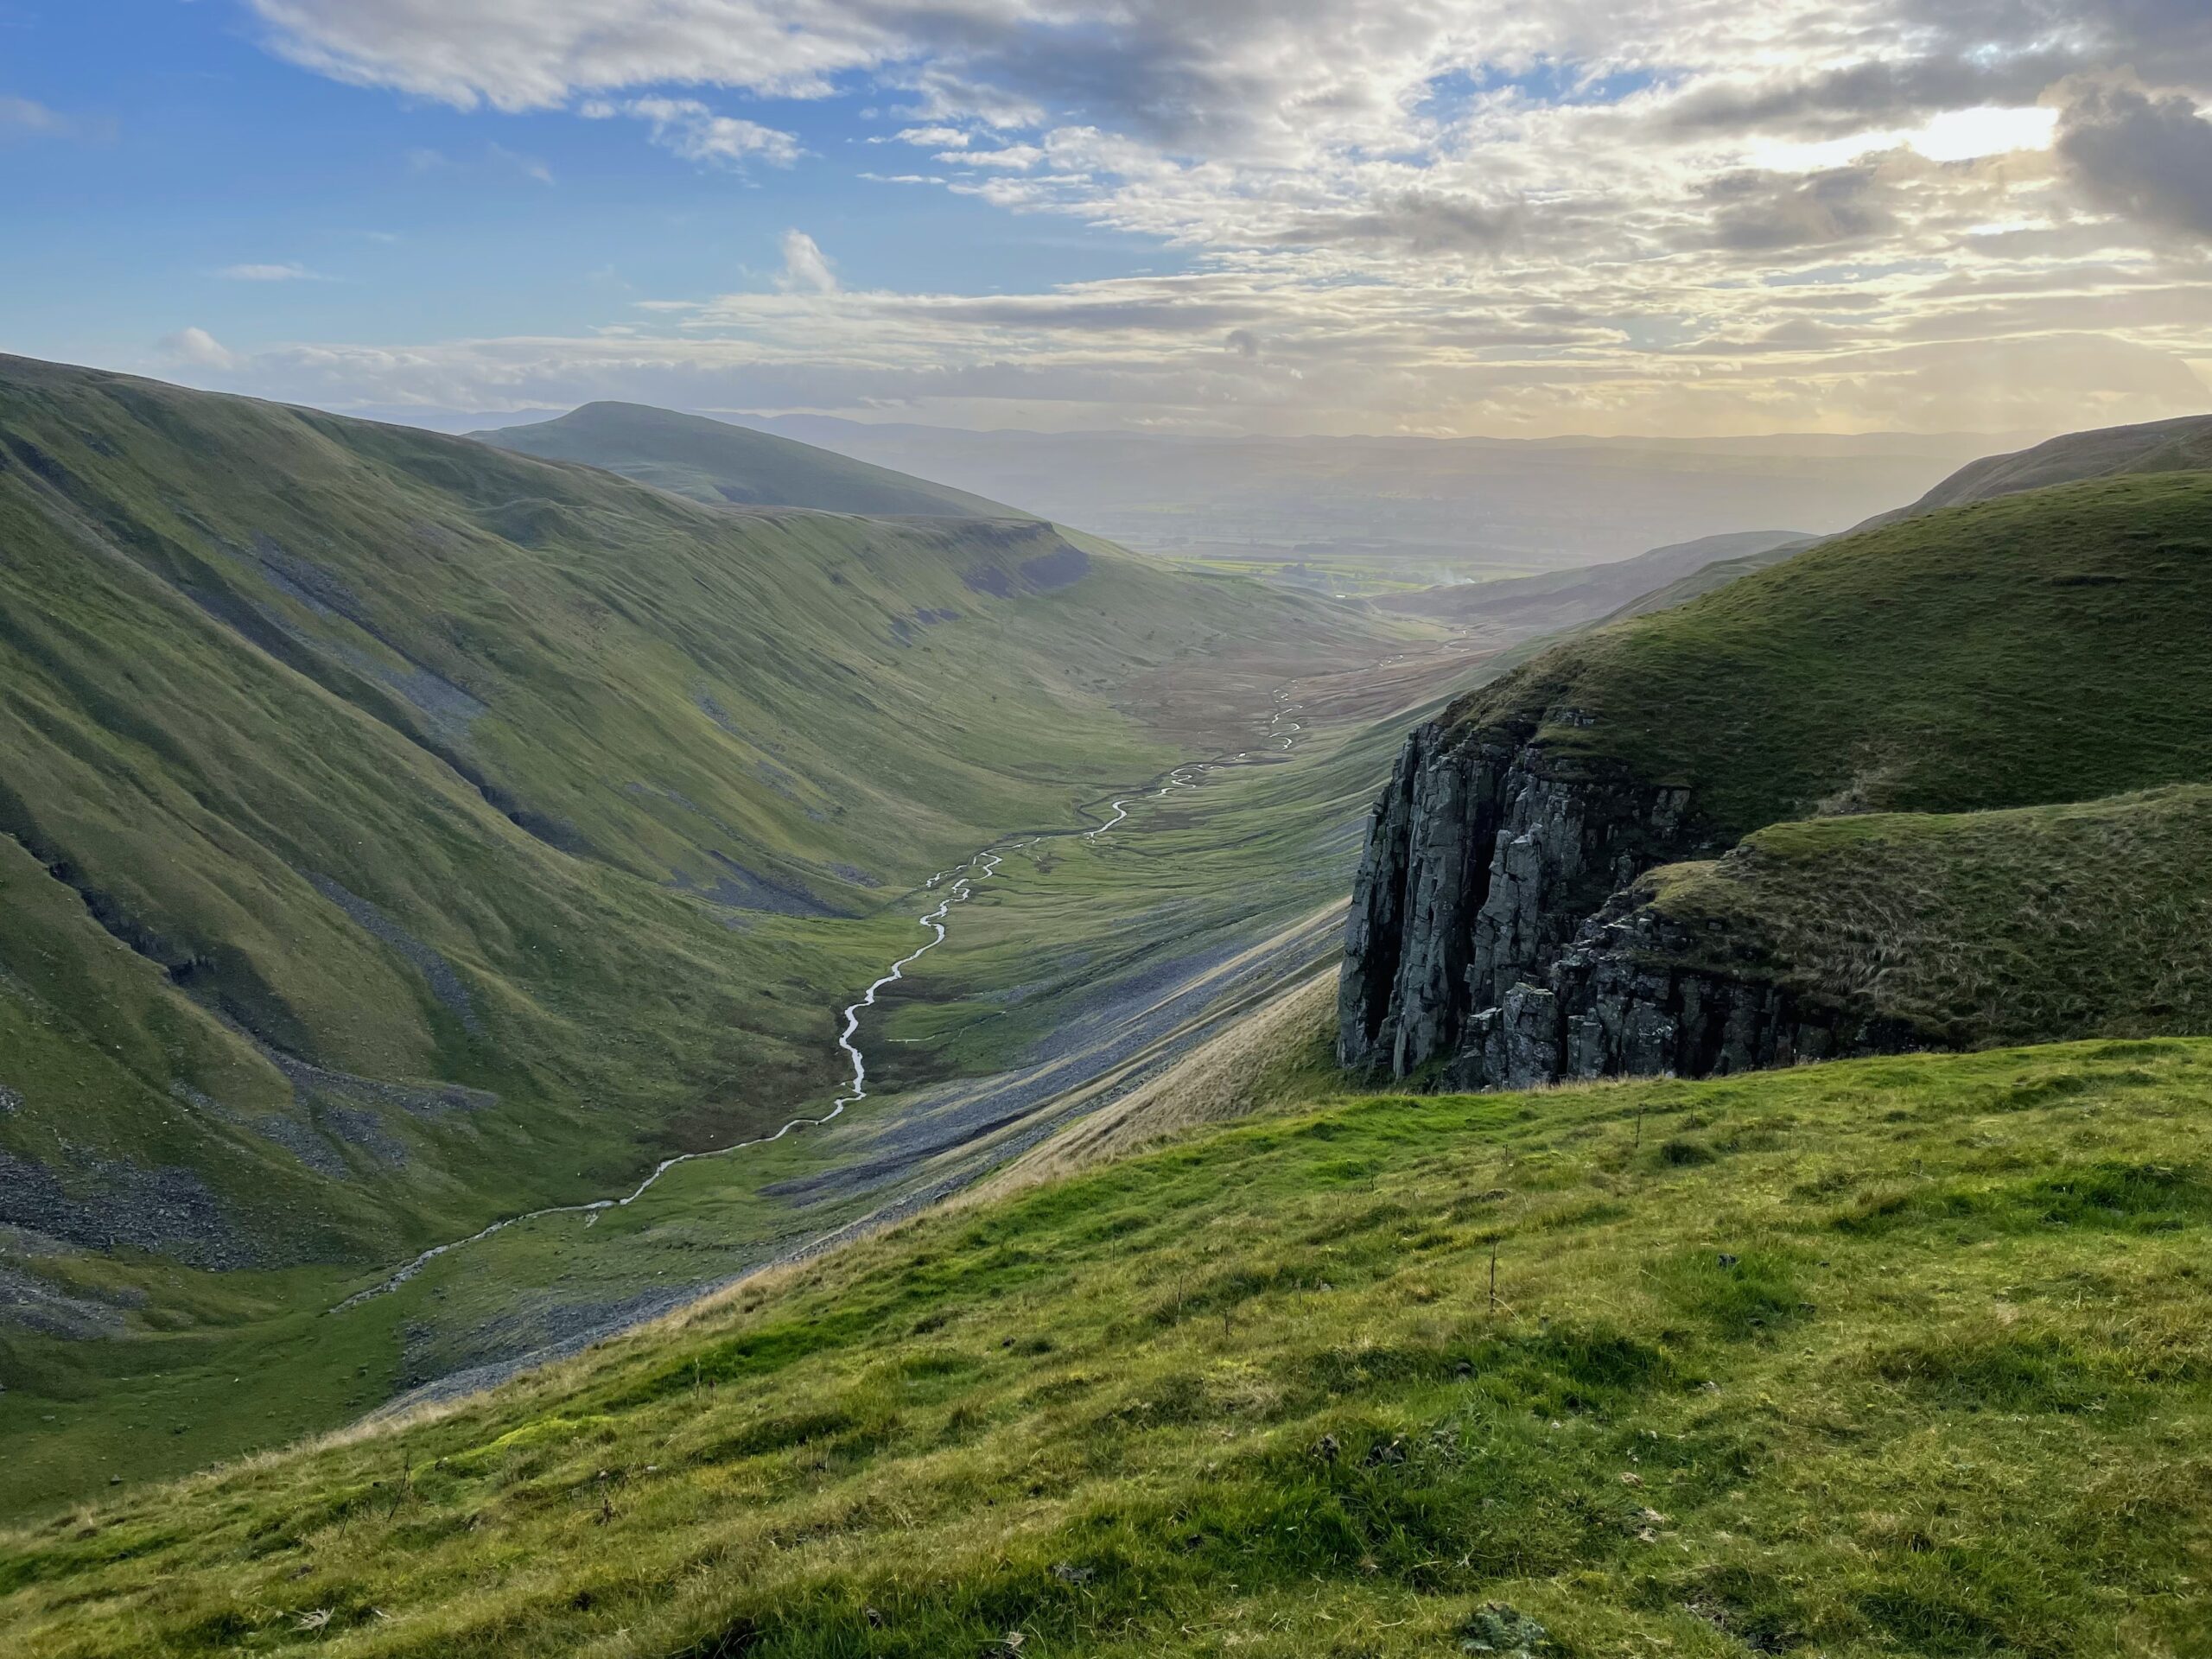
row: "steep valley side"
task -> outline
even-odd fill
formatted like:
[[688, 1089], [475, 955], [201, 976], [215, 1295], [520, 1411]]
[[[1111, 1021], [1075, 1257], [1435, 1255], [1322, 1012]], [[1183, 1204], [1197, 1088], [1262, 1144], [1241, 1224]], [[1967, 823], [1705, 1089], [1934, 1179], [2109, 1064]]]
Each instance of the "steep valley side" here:
[[[1353, 900], [1340, 985], [1338, 1055], [1347, 1067], [1451, 1089], [1516, 1088], [1599, 1076], [1726, 1073], [1835, 1056], [2077, 1035], [2202, 1030], [2202, 1001], [2139, 964], [2180, 950], [2206, 899], [2196, 784], [2212, 775], [2212, 683], [2180, 650], [2175, 620], [2212, 610], [2212, 474], [2069, 486], [1941, 512], [1808, 550], [1680, 609], [1637, 619], [1561, 646], [1413, 733], [1374, 811]], [[1977, 931], [2018, 1004], [2044, 1011], [2024, 1024], [1972, 969]]]

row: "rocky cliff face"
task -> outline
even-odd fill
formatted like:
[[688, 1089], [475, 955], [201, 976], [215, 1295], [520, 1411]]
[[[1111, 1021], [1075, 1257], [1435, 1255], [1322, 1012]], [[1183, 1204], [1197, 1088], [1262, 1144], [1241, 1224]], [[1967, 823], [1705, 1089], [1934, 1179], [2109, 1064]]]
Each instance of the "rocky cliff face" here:
[[[1547, 750], [1528, 728], [1458, 729], [1430, 723], [1410, 735], [1373, 819], [1353, 898], [1339, 996], [1339, 1059], [1349, 1068], [1402, 1077], [1427, 1077], [1448, 1088], [1516, 1087], [1610, 1075], [1704, 1075], [1908, 1046], [1910, 1033], [1842, 1008], [1815, 1005], [1744, 966], [1740, 971], [1697, 965], [1681, 931], [1643, 903], [1635, 879], [1655, 866], [1714, 851], [1698, 827], [1688, 791]], [[1554, 723], [1583, 723], [1572, 710], [1553, 715]]]

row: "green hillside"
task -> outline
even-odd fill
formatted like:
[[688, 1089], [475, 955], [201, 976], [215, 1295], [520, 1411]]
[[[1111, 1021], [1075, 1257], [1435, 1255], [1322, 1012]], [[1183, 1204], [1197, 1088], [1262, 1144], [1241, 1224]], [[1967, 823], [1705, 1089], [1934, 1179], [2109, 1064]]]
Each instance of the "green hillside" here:
[[1599, 620], [1595, 626], [1675, 607], [1717, 590], [1745, 575], [1796, 556], [1811, 543], [1808, 539], [1785, 542], [1713, 560], [1684, 575], [1626, 601]]
[[1962, 814], [1875, 814], [1781, 823], [1754, 833], [1722, 860], [1662, 868], [1649, 882], [1656, 912], [1681, 927], [1688, 960], [1732, 972], [1755, 970], [1802, 994], [1905, 1023], [1930, 1043], [1957, 1046], [2212, 1030], [2212, 976], [2202, 970], [2200, 943], [2212, 928], [2212, 786], [2196, 785], [2075, 804]]
[[1120, 710], [1116, 687], [1239, 636], [1314, 645], [1359, 636], [1356, 618], [1241, 583], [1173, 574], [1033, 521], [903, 521], [699, 506], [615, 477], [435, 436], [110, 375], [0, 359], [0, 1218], [39, 1241], [25, 1326], [0, 1337], [0, 1382], [14, 1391], [85, 1360], [48, 1340], [73, 1320], [135, 1336], [237, 1321], [326, 1295], [342, 1278], [518, 1209], [619, 1191], [671, 1152], [723, 1144], [780, 1122], [838, 1079], [830, 1014], [912, 931], [884, 902], [1009, 828], [1076, 823], [1080, 804], [1187, 755], [1187, 742]]
[[0, 1632], [23, 1659], [298, 1652], [385, 1656], [1224, 1655], [1389, 1659], [1452, 1653], [2154, 1656], [2192, 1652], [2212, 1619], [2204, 1450], [2212, 1431], [2212, 1357], [2201, 1307], [2212, 1201], [2202, 1154], [2212, 1046], [2164, 1041], [1853, 1063], [1707, 1084], [1656, 1082], [1511, 1096], [1337, 1099], [907, 1227], [456, 1408], [162, 1487], [134, 1484], [0, 1539]]
[[2212, 663], [2196, 645], [2212, 623], [2212, 474], [2182, 474], [2081, 484], [1949, 511], [1819, 545], [1686, 605], [1573, 640], [1454, 707], [1452, 721], [1537, 735], [1552, 753], [1691, 788], [1694, 810], [1724, 842], [1774, 821], [1848, 809], [1955, 811], [2065, 801], [2212, 778]]
[[1656, 593], [1681, 589], [1674, 603], [1719, 583], [1693, 587], [1707, 570], [1726, 569], [1735, 574], [1784, 558], [1815, 539], [1799, 532], [1770, 531], [1722, 534], [1655, 549], [1632, 558], [1535, 575], [1459, 584], [1382, 596], [1370, 601], [1376, 608], [1437, 620], [1554, 632], [1640, 605]]
[[1701, 594], [1567, 639], [1460, 700], [1406, 752], [1371, 834], [1351, 929], [1340, 1053], [1407, 1077], [1433, 1059], [1457, 1086], [1525, 1086], [1559, 1077], [1725, 1072], [1818, 1056], [2085, 1037], [2212, 1033], [2212, 1009], [2187, 966], [2209, 900], [2201, 792], [2212, 783], [2212, 672], [2195, 643], [2212, 620], [2212, 473], [2183, 471], [2080, 482], [1937, 512], [1808, 547], [1758, 569], [1759, 556], [1700, 572]]
[[644, 405], [601, 401], [586, 404], [557, 419], [472, 434], [483, 443], [543, 459], [587, 463], [708, 503], [789, 506], [873, 516], [914, 515], [1020, 519], [1033, 516], [986, 499], [752, 428]]
[[1943, 480], [1911, 505], [1877, 517], [1859, 527], [1865, 529], [1947, 508], [2095, 478], [2212, 469], [2212, 415], [2063, 435], [2022, 451], [1981, 457]]

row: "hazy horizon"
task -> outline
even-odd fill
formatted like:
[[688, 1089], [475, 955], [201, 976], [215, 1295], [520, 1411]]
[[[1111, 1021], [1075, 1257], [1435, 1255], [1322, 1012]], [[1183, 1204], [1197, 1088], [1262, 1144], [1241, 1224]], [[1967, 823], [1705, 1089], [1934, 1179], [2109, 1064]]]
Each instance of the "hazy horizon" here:
[[[753, 409], [652, 404], [626, 398], [588, 398], [566, 405], [474, 410], [308, 403], [329, 413], [407, 425], [457, 435], [560, 418], [594, 403], [631, 404], [771, 432], [809, 422], [887, 429], [911, 428], [981, 436], [1015, 434], [1034, 438], [1123, 437], [1212, 443], [1359, 442], [1442, 444], [1720, 446], [1791, 442], [1847, 444], [1855, 441], [1978, 441], [2027, 447], [2075, 428], [1923, 431], [1901, 428], [1872, 428], [1851, 431], [1788, 430], [1726, 432], [1687, 436], [1655, 433], [1607, 433], [1578, 430], [1507, 435], [1395, 433], [1381, 431], [1253, 430], [1192, 431], [1132, 425], [1043, 427], [986, 426], [918, 419], [897, 410], [874, 410], [838, 414], [801, 409]], [[2212, 392], [2207, 392], [2205, 409], [2212, 413]]]

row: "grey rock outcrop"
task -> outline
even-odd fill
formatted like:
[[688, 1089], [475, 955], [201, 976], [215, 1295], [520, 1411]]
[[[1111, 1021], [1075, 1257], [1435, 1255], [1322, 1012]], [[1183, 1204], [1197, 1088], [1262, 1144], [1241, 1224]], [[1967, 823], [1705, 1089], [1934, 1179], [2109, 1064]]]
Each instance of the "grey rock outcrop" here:
[[[1912, 1046], [1916, 1034], [1892, 1022], [1802, 995], [1764, 976], [1754, 959], [1714, 963], [1711, 941], [1692, 941], [1646, 904], [1635, 882], [1655, 866], [1716, 851], [1697, 823], [1688, 788], [1643, 780], [1622, 767], [1548, 750], [1528, 728], [1450, 728], [1431, 722], [1409, 736], [1371, 823], [1353, 898], [1339, 996], [1338, 1058], [1349, 1068], [1468, 1090], [1620, 1075], [1708, 1075]], [[1588, 724], [1571, 709], [1552, 715], [1553, 724]]]

